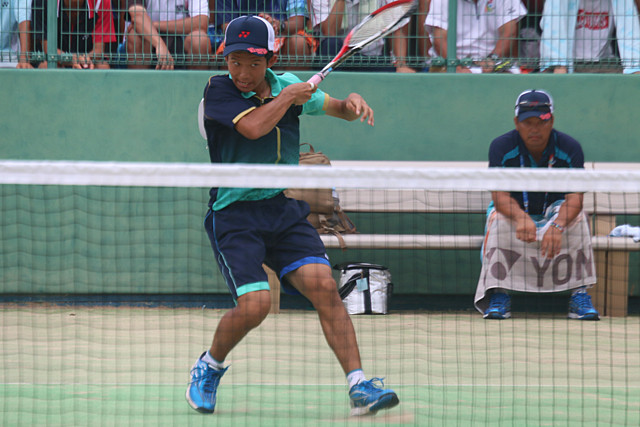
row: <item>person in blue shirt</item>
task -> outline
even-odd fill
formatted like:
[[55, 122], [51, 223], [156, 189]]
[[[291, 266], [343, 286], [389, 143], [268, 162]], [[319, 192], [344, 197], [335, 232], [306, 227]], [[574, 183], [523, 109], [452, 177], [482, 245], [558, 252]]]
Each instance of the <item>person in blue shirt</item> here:
[[[268, 279], [262, 265], [266, 264], [277, 273], [285, 291], [302, 293], [317, 310], [325, 337], [347, 376], [353, 416], [371, 414], [397, 405], [399, 401], [395, 391], [383, 388], [381, 379], [365, 380], [354, 328], [338, 293], [324, 246], [317, 232], [307, 220], [309, 209], [308, 203], [285, 197], [282, 189], [212, 188], [210, 192], [209, 210], [205, 219], [205, 225], [218, 265], [237, 306], [223, 316], [216, 330], [211, 347], [194, 364], [186, 396], [191, 407], [203, 413], [214, 413], [218, 383], [228, 367], [224, 367], [224, 360], [230, 352], [251, 330], [260, 325], [269, 312], [271, 303]], [[224, 55], [230, 74], [211, 76], [204, 90], [204, 120], [211, 162], [223, 163], [297, 164], [299, 156], [299, 116], [303, 114], [324, 114], [350, 121], [358, 119], [374, 126], [374, 112], [359, 94], [352, 93], [343, 100], [336, 99], [289, 73], [277, 75], [269, 68], [275, 64], [273, 26], [265, 19], [255, 16], [244, 16], [232, 20], [226, 29]]]
[[28, 54], [30, 50], [32, 4], [32, 0], [5, 0], [0, 3], [0, 68], [8, 67], [15, 68], [34, 68], [29, 61]]
[[[579, 142], [567, 134], [554, 129], [553, 101], [551, 95], [543, 90], [528, 90], [521, 93], [516, 100], [514, 121], [515, 129], [494, 139], [489, 147], [489, 167], [544, 168], [584, 168], [584, 154]], [[546, 223], [552, 213], [557, 214], [543, 235], [540, 244], [540, 251], [543, 257], [551, 259], [557, 256], [562, 248], [564, 231], [576, 220], [583, 210], [583, 193], [543, 192], [517, 192], [493, 191], [488, 217], [494, 210], [512, 222], [516, 239], [526, 243], [531, 243], [537, 240], [538, 226]], [[570, 302], [569, 317], [584, 320], [599, 320], [599, 314], [592, 305], [591, 300], [583, 286], [574, 291]], [[501, 288], [494, 289], [489, 306], [484, 313], [485, 319], [502, 319], [510, 317], [510, 298]]]

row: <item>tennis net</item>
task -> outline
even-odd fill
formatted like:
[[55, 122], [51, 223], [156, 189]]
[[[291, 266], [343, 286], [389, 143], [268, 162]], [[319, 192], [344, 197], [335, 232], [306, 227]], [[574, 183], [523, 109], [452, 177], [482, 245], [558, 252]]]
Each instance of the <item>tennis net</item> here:
[[[271, 188], [332, 188], [359, 232], [342, 236], [322, 235], [332, 264], [360, 261], [388, 266], [394, 285], [387, 315], [352, 315], [366, 375], [379, 376], [400, 396], [400, 406], [377, 415], [384, 424], [444, 425], [587, 424], [636, 425], [640, 422], [640, 290], [638, 246], [631, 237], [608, 236], [615, 227], [625, 224], [640, 225], [640, 171], [616, 167], [605, 170], [513, 170], [459, 167], [443, 168], [434, 163], [398, 165], [334, 162], [336, 167], [32, 161], [1, 161], [0, 168], [0, 417], [4, 425], [146, 424], [151, 425], [319, 425], [349, 423], [349, 401], [343, 372], [325, 341], [318, 319], [305, 298], [282, 296], [272, 314], [233, 350], [225, 362], [232, 366], [219, 385], [217, 412], [211, 418], [195, 413], [183, 400], [192, 363], [210, 344], [215, 327], [232, 303], [202, 225], [211, 186]], [[598, 322], [567, 321], [568, 292], [541, 294], [513, 293], [513, 319], [502, 321], [485, 320], [473, 304], [481, 269], [480, 254], [491, 191], [584, 192], [584, 206], [588, 215], [597, 284], [589, 291], [602, 320]], [[568, 272], [566, 260], [557, 266], [560, 279]]]

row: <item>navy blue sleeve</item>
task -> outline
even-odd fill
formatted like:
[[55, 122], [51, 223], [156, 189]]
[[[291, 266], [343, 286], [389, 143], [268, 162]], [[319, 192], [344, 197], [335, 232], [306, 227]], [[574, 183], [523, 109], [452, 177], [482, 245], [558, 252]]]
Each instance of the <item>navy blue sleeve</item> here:
[[513, 144], [512, 140], [511, 131], [494, 139], [490, 145], [488, 157], [489, 157], [489, 167], [503, 167], [504, 156]]
[[252, 101], [243, 97], [233, 83], [228, 74], [211, 77], [204, 91], [204, 113], [205, 119], [213, 120], [226, 127], [233, 129], [235, 126], [234, 120], [256, 107]]
[[564, 161], [568, 168], [584, 168], [584, 154], [581, 146], [579, 142], [568, 134], [553, 130], [556, 134], [556, 154], [557, 160]]
[[489, 150], [489, 167], [519, 167], [520, 139], [518, 131], [514, 129], [496, 138], [491, 144]]
[[489, 160], [489, 167], [501, 167], [501, 157], [498, 152], [500, 143], [499, 138], [495, 138], [490, 145], [489, 150], [488, 156]]

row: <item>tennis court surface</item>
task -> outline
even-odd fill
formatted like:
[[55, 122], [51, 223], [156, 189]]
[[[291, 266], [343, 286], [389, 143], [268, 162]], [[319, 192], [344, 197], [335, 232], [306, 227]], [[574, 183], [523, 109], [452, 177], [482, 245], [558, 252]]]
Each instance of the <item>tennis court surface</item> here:
[[234, 350], [227, 361], [232, 366], [221, 382], [215, 415], [201, 415], [190, 408], [184, 398], [190, 366], [210, 343], [212, 333], [224, 310], [208, 309], [83, 306], [63, 306], [47, 304], [5, 304], [0, 307], [0, 403], [1, 425], [251, 425], [255, 426], [358, 425], [640, 425], [640, 318], [606, 318], [599, 322], [570, 321], [559, 315], [523, 315], [507, 321], [486, 321], [476, 312], [402, 312], [379, 316], [353, 316], [366, 375], [385, 377], [385, 383], [398, 393], [401, 405], [375, 417], [351, 418], [345, 378], [323, 337], [314, 311], [289, 310], [270, 316]]

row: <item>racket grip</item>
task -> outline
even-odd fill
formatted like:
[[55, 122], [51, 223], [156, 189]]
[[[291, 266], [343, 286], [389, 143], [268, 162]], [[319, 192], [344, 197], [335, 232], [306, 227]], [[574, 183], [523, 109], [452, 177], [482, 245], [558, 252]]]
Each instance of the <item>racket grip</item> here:
[[321, 73], [317, 73], [308, 80], [307, 82], [312, 83], [316, 86], [324, 79], [324, 75]]

